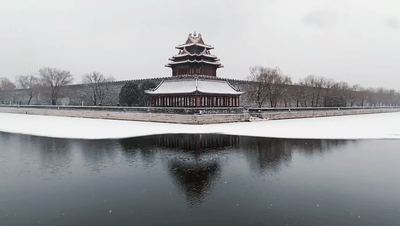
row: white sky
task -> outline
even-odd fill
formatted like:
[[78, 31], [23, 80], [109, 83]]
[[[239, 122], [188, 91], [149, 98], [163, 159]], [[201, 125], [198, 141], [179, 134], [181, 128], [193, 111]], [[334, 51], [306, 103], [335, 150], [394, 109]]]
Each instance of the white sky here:
[[96, 70], [106, 75], [111, 75], [118, 80], [171, 76], [171, 69], [163, 66], [168, 63], [168, 58], [178, 52], [174, 47], [185, 42], [188, 34], [194, 31], [202, 34], [206, 43], [215, 47], [212, 53], [218, 56], [226, 67], [218, 70], [218, 77], [245, 79], [251, 66], [279, 67], [295, 81], [308, 75], [312, 74], [367, 87], [383, 87], [400, 90], [400, 0], [334, 0], [286, 0], [242, 1], [234, 0], [220, 1], [214, 0], [180, 1], [176, 0], [160, 1], [129, 1], [121, 0], [105, 1], [99, 0], [57, 1], [53, 0], [31, 1], [18, 0], [12, 1], [1, 0], [0, 5], [0, 77], [7, 77], [14, 82], [16, 75], [34, 73], [41, 67], [47, 66], [71, 71], [75, 78], [75, 82], [80, 82], [82, 75]]

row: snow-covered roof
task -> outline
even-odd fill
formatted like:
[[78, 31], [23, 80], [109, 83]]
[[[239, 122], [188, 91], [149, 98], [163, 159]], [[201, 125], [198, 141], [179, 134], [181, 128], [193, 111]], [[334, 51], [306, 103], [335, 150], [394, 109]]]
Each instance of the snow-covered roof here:
[[237, 91], [235, 88], [230, 85], [227, 81], [211, 80], [206, 80], [198, 79], [197, 87], [199, 91], [203, 93], [226, 94], [243, 94], [244, 92]]
[[203, 47], [207, 49], [213, 49], [213, 47], [207, 44], [205, 44], [200, 33], [197, 35], [195, 31], [193, 35], [190, 33], [186, 42], [183, 44], [176, 46], [177, 49], [182, 49], [182, 48], [195, 45]]
[[220, 60], [215, 58], [218, 58], [216, 56], [211, 54], [209, 50], [205, 48], [201, 53], [190, 53], [190, 52], [185, 49], [187, 48], [184, 48], [180, 50], [178, 54], [173, 56], [172, 59], [186, 56], [205, 56], [210, 58], [214, 58], [217, 60]]
[[211, 58], [216, 58], [216, 56], [214, 55], [203, 53], [197, 53], [199, 54], [195, 53], [193, 54], [187, 53], [183, 53], [185, 54], [178, 54], [173, 56], [173, 58], [175, 58], [187, 56], [205, 56]]
[[189, 78], [191, 79], [186, 79], [166, 80], [162, 81], [155, 89], [151, 90], [144, 91], [149, 94], [174, 94], [193, 93], [216, 94], [222, 94], [239, 95], [245, 93], [237, 90], [233, 87], [226, 81], [216, 80], [211, 80], [195, 78]]
[[177, 49], [181, 49], [182, 48], [196, 45], [199, 46], [209, 49], [213, 49], [215, 48], [209, 45], [202, 44], [196, 43], [190, 43], [188, 44], [184, 44], [176, 46]]
[[215, 65], [222, 66], [220, 62], [205, 61], [203, 60], [186, 60], [182, 61], [177, 61], [169, 62], [167, 66], [170, 65], [172, 65], [184, 63], [202, 63], [211, 64]]

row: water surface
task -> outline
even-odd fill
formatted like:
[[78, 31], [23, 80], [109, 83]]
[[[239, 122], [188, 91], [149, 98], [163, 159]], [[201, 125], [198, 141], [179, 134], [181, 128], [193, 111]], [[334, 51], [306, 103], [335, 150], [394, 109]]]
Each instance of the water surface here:
[[118, 140], [80, 140], [58, 139], [0, 133], [0, 225], [289, 225], [400, 225], [400, 211], [399, 140], [291, 140], [219, 135], [161, 135]]

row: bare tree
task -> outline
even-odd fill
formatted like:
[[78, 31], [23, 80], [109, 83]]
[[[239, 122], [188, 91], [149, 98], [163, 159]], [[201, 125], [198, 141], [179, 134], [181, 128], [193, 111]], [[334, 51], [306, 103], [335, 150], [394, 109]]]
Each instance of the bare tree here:
[[389, 106], [391, 105], [393, 101], [392, 100], [392, 95], [391, 91], [383, 87], [380, 88], [376, 89], [375, 88], [375, 93], [376, 99], [378, 103], [379, 106]]
[[315, 85], [315, 77], [314, 75], [310, 75], [303, 79], [301, 79], [301, 81], [299, 83], [304, 86], [308, 87], [310, 88], [306, 89], [306, 94], [307, 100], [310, 100], [311, 104], [311, 106], [314, 106], [315, 93], [313, 88]]
[[360, 106], [363, 107], [364, 107], [365, 103], [366, 105], [367, 90], [363, 87], [360, 86], [356, 91], [357, 91], [357, 95], [356, 93], [358, 99], [360, 103]]
[[60, 91], [62, 87], [71, 83], [72, 83], [73, 79], [73, 78], [70, 72], [65, 70], [62, 70], [54, 68], [45, 67], [40, 69], [39, 68], [39, 73], [40, 81], [43, 86], [48, 87], [48, 91], [51, 102], [52, 105], [56, 105], [58, 97], [59, 97]]
[[287, 90], [286, 89], [287, 85], [292, 84], [291, 80], [292, 79], [288, 76], [283, 75], [279, 68], [275, 68], [277, 69], [272, 70], [272, 76], [271, 74], [272, 80], [272, 85], [268, 88], [270, 103], [271, 107], [277, 107], [278, 102], [279, 102], [284, 95]]
[[307, 101], [309, 98], [310, 92], [310, 88], [304, 84], [303, 80], [300, 80], [293, 92], [293, 98], [296, 102], [296, 107], [300, 107], [299, 106], [303, 107], [307, 107]]
[[300, 88], [301, 88], [299, 84], [296, 84], [296, 85], [292, 87], [291, 92], [290, 91], [291, 98], [295, 103], [296, 107], [299, 107], [301, 103], [301, 92]]
[[271, 107], [276, 107], [287, 85], [291, 84], [291, 80], [289, 76], [284, 76], [278, 67], [273, 69], [260, 66], [250, 68], [250, 74], [248, 77], [249, 80], [255, 82], [255, 85], [251, 86], [252, 88], [248, 91], [250, 98], [254, 100], [257, 103], [258, 107], [262, 107], [266, 100], [269, 100]]
[[0, 91], [1, 103], [5, 104], [4, 103], [5, 99], [5, 91], [8, 90], [12, 90], [16, 88], [15, 84], [11, 82], [8, 78], [3, 77], [1, 78], [0, 79]]
[[296, 98], [294, 97], [296, 86], [291, 84], [287, 84], [284, 88], [284, 89], [282, 93], [282, 100], [284, 104], [284, 107], [290, 107], [292, 102], [296, 100]]
[[88, 93], [88, 95], [93, 103], [93, 105], [102, 105], [107, 97], [107, 95], [109, 88], [108, 83], [115, 80], [114, 79], [114, 78], [110, 76], [111, 77], [106, 77], [102, 74], [98, 72], [95, 71], [91, 73], [83, 75], [82, 78], [82, 83], [87, 85]]
[[322, 92], [324, 88], [325, 88], [328, 81], [323, 77], [321, 77], [313, 75], [309, 75], [304, 79], [300, 82], [304, 85], [310, 87], [308, 95], [312, 104], [310, 105], [315, 107], [319, 105], [321, 101], [322, 97]]
[[268, 68], [265, 68], [261, 66], [257, 66], [255, 67], [251, 67], [250, 70], [250, 75], [248, 76], [248, 80], [255, 82], [255, 86], [251, 86], [251, 90], [248, 91], [249, 93], [250, 98], [254, 100], [257, 104], [257, 106], [261, 108], [264, 102], [267, 98], [269, 93], [268, 92], [269, 87], [271, 86], [272, 80], [270, 72]]
[[342, 98], [344, 103], [342, 104], [345, 106], [347, 106], [348, 102], [350, 102], [351, 96], [351, 92], [349, 84], [346, 82], [340, 82], [338, 83], [339, 85], [339, 89], [341, 90], [339, 90], [341, 98]]
[[333, 95], [334, 95], [334, 91], [332, 87], [335, 85], [335, 81], [332, 79], [326, 79], [324, 88], [322, 92], [322, 106], [326, 107], [327, 105], [328, 107], [327, 99]]
[[[363, 88], [358, 84], [351, 86], [348, 91], [349, 93], [348, 98], [349, 96], [349, 100], [350, 106], [354, 106], [359, 101], [364, 101], [361, 99], [363, 99], [361, 95], [362, 95], [362, 92]], [[362, 105], [362, 103], [359, 104]]]
[[29, 105], [31, 101], [39, 86], [39, 79], [32, 75], [24, 75], [26, 76], [21, 76], [17, 77], [17, 84], [20, 88], [25, 90], [27, 92], [29, 99], [27, 103], [27, 105]]
[[392, 106], [396, 105], [396, 91], [393, 89], [389, 90], [387, 90], [387, 105]]

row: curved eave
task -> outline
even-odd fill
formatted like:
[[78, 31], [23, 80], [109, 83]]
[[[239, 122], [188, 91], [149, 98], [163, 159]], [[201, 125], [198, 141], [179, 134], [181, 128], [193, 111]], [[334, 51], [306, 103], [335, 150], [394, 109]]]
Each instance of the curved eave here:
[[195, 94], [196, 92], [197, 91], [187, 92], [156, 92], [148, 90], [145, 90], [145, 93], [152, 95], [166, 95], [181, 94]]
[[152, 95], [168, 95], [185, 94], [207, 94], [224, 95], [241, 95], [245, 93], [243, 92], [238, 91], [234, 93], [229, 93], [207, 92], [199, 90], [194, 91], [190, 92], [156, 92], [148, 90], [145, 90], [145, 93]]
[[215, 48], [209, 45], [197, 43], [188, 43], [190, 44], [185, 44], [179, 45], [174, 48], [178, 49], [182, 49], [186, 47], [192, 46], [196, 46], [195, 45], [209, 49], [213, 49]]
[[186, 63], [206, 63], [218, 65], [222, 63], [217, 62], [213, 62], [201, 60], [185, 60], [183, 61], [174, 61], [169, 63], [173, 64]]
[[180, 54], [176, 55], [175, 55], [171, 58], [170, 59], [178, 58], [182, 57], [191, 56], [203, 56], [211, 58], [218, 60], [220, 60], [216, 58], [218, 57], [214, 55], [202, 54], [184, 54], [178, 55]]
[[188, 63], [199, 63], [210, 64], [216, 66], [222, 66], [222, 64], [218, 62], [211, 62], [200, 60], [202, 61], [192, 60], [194, 61], [188, 60], [184, 60], [186, 61], [170, 62], [166, 65], [174, 65]]
[[204, 92], [199, 90], [199, 93], [205, 94], [209, 94], [224, 95], [240, 95], [245, 93], [243, 92], [228, 93], [209, 92]]
[[244, 93], [234, 87], [227, 81], [223, 82], [224, 81], [208, 80], [200, 79], [196, 78], [168, 81], [164, 82], [163, 80], [155, 89], [146, 90], [145, 92], [152, 95], [171, 95], [192, 94], [220, 95], [240, 95]]
[[[176, 66], [178, 64], [172, 64], [174, 65], [168, 64], [163, 66], [168, 67]], [[220, 64], [222, 65], [217, 65], [219, 66], [215, 65], [212, 66], [218, 66], [216, 67], [219, 68], [224, 68], [224, 65]]]

